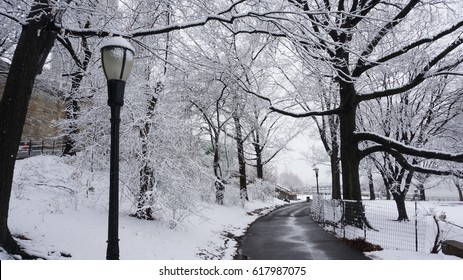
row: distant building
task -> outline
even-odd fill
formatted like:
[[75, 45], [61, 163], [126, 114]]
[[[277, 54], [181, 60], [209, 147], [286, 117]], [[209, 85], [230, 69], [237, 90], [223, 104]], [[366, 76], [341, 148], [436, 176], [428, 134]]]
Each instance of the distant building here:
[[297, 194], [292, 191], [288, 188], [277, 185], [275, 191], [278, 193], [277, 198], [283, 200], [297, 200]]
[[[31, 140], [35, 141], [39, 141], [59, 137], [59, 130], [56, 124], [57, 120], [65, 118], [65, 103], [62, 97], [62, 93], [58, 89], [51, 86], [47, 82], [37, 79], [35, 83], [29, 104], [25, 125], [23, 129], [22, 140], [25, 141]], [[9, 64], [0, 60], [0, 99], [2, 98], [6, 82], [7, 75], [9, 68]]]

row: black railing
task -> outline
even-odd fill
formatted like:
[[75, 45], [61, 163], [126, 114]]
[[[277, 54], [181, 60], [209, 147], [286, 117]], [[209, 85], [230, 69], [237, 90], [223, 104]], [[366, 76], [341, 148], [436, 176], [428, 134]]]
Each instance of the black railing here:
[[65, 142], [62, 140], [46, 140], [42, 141], [21, 141], [18, 150], [17, 159], [22, 159], [34, 156], [41, 155], [60, 155], [63, 153], [65, 146]]

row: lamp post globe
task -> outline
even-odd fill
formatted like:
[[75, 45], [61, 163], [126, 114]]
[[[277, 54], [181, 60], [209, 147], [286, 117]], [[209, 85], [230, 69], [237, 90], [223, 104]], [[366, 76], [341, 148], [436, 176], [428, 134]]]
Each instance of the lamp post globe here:
[[106, 259], [111, 260], [119, 260], [119, 243], [118, 230], [119, 208], [119, 140], [120, 110], [124, 103], [124, 99], [125, 85], [132, 68], [134, 55], [134, 50], [128, 41], [121, 37], [112, 37], [104, 41], [101, 48], [101, 57], [104, 73], [107, 80], [108, 92], [108, 104], [111, 109], [111, 134], [110, 157], [110, 175], [109, 198], [108, 225], [108, 234]]

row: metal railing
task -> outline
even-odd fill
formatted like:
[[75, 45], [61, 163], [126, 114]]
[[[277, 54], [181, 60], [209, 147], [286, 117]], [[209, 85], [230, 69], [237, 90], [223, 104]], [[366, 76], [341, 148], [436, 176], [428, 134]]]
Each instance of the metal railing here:
[[60, 155], [63, 153], [65, 146], [65, 142], [62, 140], [46, 140], [42, 141], [21, 141], [18, 150], [17, 159], [22, 159], [34, 156], [41, 155]]

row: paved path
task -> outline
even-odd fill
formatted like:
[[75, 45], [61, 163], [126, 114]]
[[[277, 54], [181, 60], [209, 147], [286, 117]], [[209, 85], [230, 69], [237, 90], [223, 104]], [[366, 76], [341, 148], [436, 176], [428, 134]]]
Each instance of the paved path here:
[[253, 223], [242, 240], [239, 252], [243, 258], [259, 260], [367, 260], [363, 253], [347, 246], [344, 243], [327, 232], [320, 227], [312, 220], [309, 214], [309, 204], [306, 202], [302, 202], [283, 207], [276, 210], [265, 216], [260, 218]]

